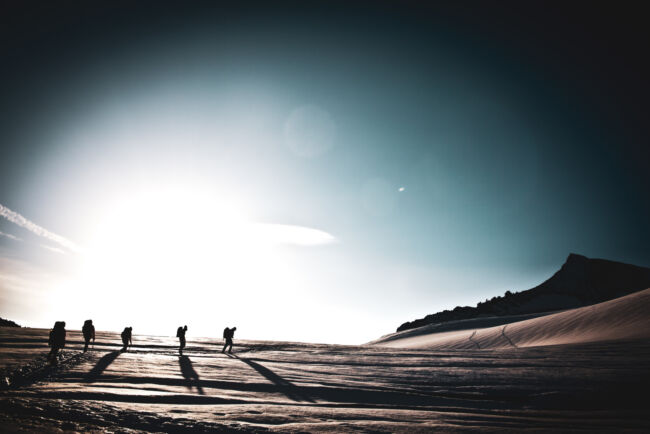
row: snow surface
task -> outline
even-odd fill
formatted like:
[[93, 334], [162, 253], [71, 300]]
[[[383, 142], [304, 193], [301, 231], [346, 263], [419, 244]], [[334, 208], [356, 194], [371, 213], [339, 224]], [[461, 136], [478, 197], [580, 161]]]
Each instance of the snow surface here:
[[0, 358], [4, 366], [5, 383], [0, 394], [0, 424], [4, 431], [140, 431], [195, 432], [219, 430], [236, 431], [322, 432], [471, 431], [519, 431], [523, 429], [604, 431], [650, 430], [650, 421], [645, 394], [650, 384], [650, 343], [648, 339], [590, 344], [485, 350], [471, 349], [442, 351], [235, 340], [234, 355], [221, 354], [221, 340], [189, 339], [184, 358], [178, 357], [176, 337], [139, 336], [134, 329], [133, 348], [121, 354], [118, 333], [99, 332], [94, 349], [83, 355], [79, 332], [69, 332], [69, 343], [57, 368], [43, 367], [47, 330], [0, 328]]
[[403, 348], [452, 349], [503, 349], [565, 344], [580, 344], [588, 342], [609, 341], [635, 339], [650, 340], [650, 288], [606, 302], [514, 322], [507, 321], [508, 317], [504, 318], [503, 324], [481, 328], [469, 321], [463, 322], [465, 326], [454, 329], [437, 329], [427, 326], [388, 335], [370, 343], [374, 345]]

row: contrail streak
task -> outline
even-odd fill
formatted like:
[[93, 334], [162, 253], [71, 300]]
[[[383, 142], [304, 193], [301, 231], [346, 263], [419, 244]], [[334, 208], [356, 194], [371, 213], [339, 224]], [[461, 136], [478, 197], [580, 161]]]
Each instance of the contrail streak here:
[[0, 204], [0, 215], [15, 224], [28, 230], [33, 233], [56, 243], [74, 252], [81, 252], [82, 249], [77, 245], [71, 241], [61, 236], [51, 232], [40, 226], [34, 223], [18, 213], [13, 211], [6, 207]]
[[1, 231], [0, 232], [0, 236], [4, 236], [10, 239], [17, 241], [21, 241], [23, 240], [11, 234], [5, 233]]
[[65, 254], [65, 251], [59, 248], [41, 244], [41, 247], [49, 251], [61, 254]]

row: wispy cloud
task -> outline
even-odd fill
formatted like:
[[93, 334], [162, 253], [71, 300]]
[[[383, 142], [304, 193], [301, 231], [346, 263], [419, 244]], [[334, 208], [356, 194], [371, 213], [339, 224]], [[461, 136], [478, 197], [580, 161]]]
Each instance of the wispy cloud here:
[[[257, 240], [267, 243], [306, 246], [313, 246], [337, 243], [337, 238], [325, 231], [302, 226], [281, 224], [259, 223], [250, 224], [249, 229]], [[60, 247], [78, 253], [83, 249], [73, 242], [38, 225], [16, 212], [0, 204], [0, 215], [15, 224], [39, 236], [56, 243], [59, 247], [42, 244], [41, 247], [53, 252], [64, 254], [66, 251]], [[0, 236], [4, 236], [17, 241], [22, 241], [20, 238], [0, 231]]]
[[15, 224], [39, 236], [54, 242], [67, 249], [74, 252], [80, 252], [81, 248], [77, 245], [64, 237], [49, 231], [29, 220], [20, 214], [0, 204], [0, 215]]
[[22, 241], [22, 239], [11, 234], [5, 233], [1, 231], [0, 232], [0, 236], [3, 236], [16, 241]]
[[259, 240], [275, 244], [288, 244], [304, 246], [310, 246], [332, 244], [338, 241], [333, 235], [321, 230], [302, 226], [278, 224], [260, 223], [252, 224], [252, 228]]

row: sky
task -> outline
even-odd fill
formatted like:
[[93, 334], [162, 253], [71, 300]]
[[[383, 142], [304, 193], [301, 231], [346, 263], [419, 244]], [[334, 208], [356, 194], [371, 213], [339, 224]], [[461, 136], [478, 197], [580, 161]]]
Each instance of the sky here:
[[413, 2], [253, 2], [223, 5], [215, 3], [111, 2], [14, 3], [2, 5], [0, 99], [0, 315], [27, 326], [48, 327], [62, 319], [74, 330], [91, 317], [99, 330], [119, 330], [129, 325], [137, 333], [173, 335], [179, 325], [188, 324], [188, 336], [220, 336], [224, 326], [236, 326], [240, 338], [359, 344], [394, 331], [400, 324], [438, 311], [533, 287], [552, 275], [571, 253], [650, 266], [650, 195], [647, 49], [648, 31], [640, 11], [581, 5], [459, 2], [424, 5]]

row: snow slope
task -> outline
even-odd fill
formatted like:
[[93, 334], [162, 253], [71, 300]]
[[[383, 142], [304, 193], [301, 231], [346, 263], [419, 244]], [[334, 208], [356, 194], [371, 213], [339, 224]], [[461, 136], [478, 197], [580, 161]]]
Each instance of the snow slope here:
[[375, 345], [402, 348], [453, 349], [457, 350], [470, 349], [496, 349], [529, 347], [617, 340], [650, 339], [650, 289], [647, 289], [602, 303], [507, 324], [484, 328], [467, 329], [436, 333], [418, 333], [417, 329], [389, 335], [371, 343]]

